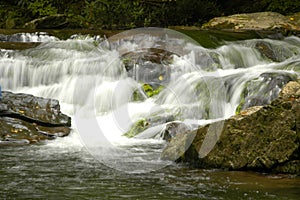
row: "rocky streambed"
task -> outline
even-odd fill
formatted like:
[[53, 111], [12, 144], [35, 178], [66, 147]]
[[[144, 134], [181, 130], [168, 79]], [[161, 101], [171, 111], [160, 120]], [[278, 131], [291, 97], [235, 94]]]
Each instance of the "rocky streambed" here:
[[163, 158], [191, 164], [196, 167], [203, 168], [219, 168], [233, 170], [250, 170], [262, 172], [284, 173], [300, 175], [300, 80], [295, 81], [291, 81], [284, 86], [279, 95], [271, 104], [264, 106], [254, 106], [240, 112], [241, 113], [224, 121], [220, 121], [200, 127], [196, 130], [189, 132], [178, 133], [172, 138], [162, 154]]
[[0, 101], [0, 145], [21, 145], [35, 143], [45, 140], [66, 136], [70, 133], [71, 118], [60, 111], [60, 106], [58, 100], [42, 98], [27, 94], [17, 94], [4, 91], [6, 92], [2, 92], [2, 98]]

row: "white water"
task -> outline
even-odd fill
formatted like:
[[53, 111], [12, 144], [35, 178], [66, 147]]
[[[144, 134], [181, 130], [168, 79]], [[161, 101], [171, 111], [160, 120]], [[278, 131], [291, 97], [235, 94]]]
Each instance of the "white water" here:
[[59, 39], [53, 36], [48, 35], [46, 32], [37, 32], [33, 33], [18, 33], [10, 35], [6, 35], [0, 34], [0, 43], [1, 41], [10, 42], [43, 42], [58, 41]]
[[[280, 41], [266, 39], [262, 40], [252, 40], [227, 43], [216, 49], [206, 49], [179, 34], [174, 36], [174, 32], [169, 32], [173, 34], [134, 34], [125, 38], [122, 34], [96, 46], [93, 38], [71, 39], [64, 41], [52, 40], [45, 42], [36, 48], [20, 51], [2, 51], [0, 61], [0, 83], [3, 90], [28, 93], [43, 97], [59, 99], [61, 106], [61, 111], [72, 116], [74, 132], [68, 137], [58, 139], [48, 143], [48, 147], [75, 148], [80, 148], [84, 145], [92, 155], [109, 166], [126, 171], [148, 171], [168, 164], [158, 158], [165, 143], [160, 139], [147, 138], [141, 139], [135, 138], [129, 139], [123, 136], [138, 119], [156, 116], [173, 116], [175, 121], [183, 121], [191, 127], [232, 116], [241, 100], [241, 95], [245, 87], [249, 87], [248, 95], [267, 96], [274, 98], [280, 90], [281, 79], [277, 82], [271, 82], [278, 77], [290, 77], [295, 78], [299, 76], [300, 62], [300, 39], [296, 37], [290, 37]], [[140, 88], [140, 83], [129, 77], [119, 55], [128, 52], [146, 48], [159, 48], [174, 52], [173, 62], [169, 66], [171, 70], [170, 81], [158, 95], [139, 102], [133, 102], [132, 97], [135, 90]], [[255, 47], [257, 43], [262, 41], [272, 46], [279, 61], [275, 62], [263, 56]], [[159, 133], [165, 122], [147, 131]]]

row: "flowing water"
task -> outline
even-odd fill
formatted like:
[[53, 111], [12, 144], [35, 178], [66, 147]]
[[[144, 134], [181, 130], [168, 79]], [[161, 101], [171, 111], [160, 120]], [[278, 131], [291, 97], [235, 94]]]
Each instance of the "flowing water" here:
[[[106, 199], [183, 199], [297, 199], [300, 194], [300, 182], [299, 178], [243, 172], [230, 172], [215, 170], [197, 170], [159, 159], [166, 142], [159, 137], [170, 121], [183, 122], [190, 129], [209, 122], [230, 117], [239, 109], [255, 105], [267, 104], [278, 95], [281, 87], [287, 82], [298, 78], [300, 69], [300, 38], [292, 36], [281, 40], [255, 39], [231, 42], [222, 41], [217, 48], [209, 49], [203, 47], [191, 39], [177, 32], [163, 29], [142, 29], [122, 33], [105, 40], [101, 38], [76, 35], [67, 40], [60, 40], [44, 33], [34, 34], [17, 34], [13, 36], [0, 36], [1, 41], [26, 42], [41, 42], [39, 46], [24, 50], [0, 50], [0, 83], [3, 90], [33, 94], [39, 96], [58, 99], [61, 104], [61, 110], [72, 117], [72, 133], [67, 137], [45, 142], [38, 145], [11, 147], [1, 147], [0, 177], [0, 198], [17, 198]], [[130, 73], [125, 69], [123, 55], [129, 52], [142, 52], [146, 49], [161, 49], [173, 53], [170, 62], [161, 61], [157, 68], [151, 68], [152, 64], [137, 57]], [[146, 119], [157, 119], [152, 127], [144, 131], [136, 137], [130, 139], [123, 136], [136, 121]], [[156, 95], [148, 98], [141, 88], [144, 83], [160, 85], [164, 88]], [[137, 100], [133, 97], [138, 93], [143, 97]]]

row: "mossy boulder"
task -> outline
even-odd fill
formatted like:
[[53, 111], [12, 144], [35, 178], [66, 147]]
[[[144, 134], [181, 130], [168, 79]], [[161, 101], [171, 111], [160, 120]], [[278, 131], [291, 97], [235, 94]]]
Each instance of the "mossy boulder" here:
[[[300, 175], [300, 169], [299, 165], [300, 159], [300, 80], [288, 82], [283, 88], [278, 97], [270, 105], [253, 107], [246, 109], [239, 114], [224, 121], [212, 123], [188, 133], [176, 135], [170, 142], [162, 154], [162, 158], [167, 159], [175, 159], [179, 162], [187, 162], [197, 167], [206, 168], [220, 168], [232, 170], [252, 170], [262, 172], [284, 173]], [[207, 134], [211, 134], [214, 146], [203, 155], [201, 149], [204, 143]], [[214, 129], [219, 122], [223, 125], [221, 129]]]

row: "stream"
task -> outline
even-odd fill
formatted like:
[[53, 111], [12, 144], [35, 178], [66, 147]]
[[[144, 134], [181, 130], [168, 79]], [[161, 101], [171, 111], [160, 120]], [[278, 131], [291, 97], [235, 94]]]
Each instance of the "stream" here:
[[[215, 47], [208, 48], [201, 45], [201, 41], [196, 41], [186, 35], [173, 30], [154, 28], [146, 28], [125, 31], [108, 38], [76, 34], [67, 39], [60, 39], [45, 32], [27, 33], [18, 33], [11, 35], [0, 34], [0, 42], [9, 45], [23, 44], [21, 49], [0, 49], [0, 83], [3, 90], [32, 94], [41, 97], [59, 99], [62, 112], [72, 117], [72, 133], [67, 137], [26, 146], [1, 146], [0, 163], [0, 199], [7, 199], [195, 199], [298, 199], [300, 195], [300, 179], [283, 175], [274, 175], [234, 171], [194, 169], [183, 164], [177, 164], [173, 161], [160, 160], [160, 156], [167, 142], [160, 137], [170, 122], [182, 123], [191, 130], [210, 122], [228, 118], [242, 109], [256, 105], [266, 105], [277, 97], [283, 85], [289, 81], [299, 79], [300, 65], [300, 38], [293, 36], [277, 39], [250, 39], [231, 41], [219, 40]], [[150, 127], [137, 133], [137, 136], [130, 138], [124, 136], [139, 120], [149, 120]], [[160, 50], [172, 54], [159, 59], [159, 64], [144, 59], [148, 49]], [[144, 89], [145, 83], [161, 90], [157, 94], [148, 96]], [[127, 61], [129, 68], [124, 66]]]

